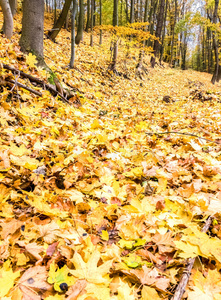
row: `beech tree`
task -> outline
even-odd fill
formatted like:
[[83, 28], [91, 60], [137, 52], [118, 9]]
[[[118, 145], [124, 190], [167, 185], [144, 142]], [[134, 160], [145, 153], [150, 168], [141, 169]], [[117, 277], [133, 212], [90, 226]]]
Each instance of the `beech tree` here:
[[4, 17], [4, 22], [3, 29], [2, 27], [3, 32], [8, 39], [12, 39], [11, 38], [13, 34], [13, 16], [9, 1], [7, 0], [0, 0], [0, 5], [2, 8], [3, 13]]
[[37, 58], [40, 64], [44, 62], [43, 47], [44, 25], [44, 0], [24, 0], [22, 6], [23, 10], [22, 27], [22, 32], [20, 40], [20, 44], [22, 51], [27, 52], [32, 52]]
[[72, 14], [71, 17], [71, 53], [70, 68], [73, 68], [74, 67], [75, 57], [75, 21], [77, 6], [77, 0], [73, 0]]
[[[80, 7], [78, 23], [77, 30], [77, 34], [75, 38], [75, 43], [78, 44], [83, 40], [83, 36], [84, 22], [84, 0], [79, 0]], [[92, 6], [92, 3], [91, 4]]]

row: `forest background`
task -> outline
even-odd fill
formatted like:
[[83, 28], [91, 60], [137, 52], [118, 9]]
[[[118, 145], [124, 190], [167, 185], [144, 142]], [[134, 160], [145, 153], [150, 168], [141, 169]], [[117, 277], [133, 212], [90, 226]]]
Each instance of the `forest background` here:
[[4, 300], [65, 300], [83, 300], [182, 299], [221, 299], [221, 252], [221, 145], [220, 128], [221, 124], [220, 59], [220, 1], [172, 1], [168, 0], [124, 1], [68, 1], [0, 0], [2, 33], [0, 37], [0, 252], [0, 298]]

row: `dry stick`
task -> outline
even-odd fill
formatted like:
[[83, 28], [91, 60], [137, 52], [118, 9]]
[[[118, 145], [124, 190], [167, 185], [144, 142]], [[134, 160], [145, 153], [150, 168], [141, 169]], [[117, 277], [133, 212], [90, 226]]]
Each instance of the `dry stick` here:
[[[186, 288], [187, 283], [188, 283], [191, 272], [192, 269], [196, 258], [189, 258], [187, 262], [187, 265], [185, 270], [177, 287], [176, 288], [175, 292], [171, 300], [181, 300]], [[204, 226], [201, 231], [204, 232], [206, 232], [209, 228], [212, 222], [213, 218], [211, 215], [207, 220]]]
[[13, 84], [16, 86], [16, 85], [33, 93], [39, 96], [42, 96], [42, 93], [32, 89], [33, 88], [30, 88], [20, 83], [13, 80], [6, 80], [6, 82]]
[[219, 142], [205, 138], [199, 136], [194, 134], [188, 133], [186, 133], [173, 131], [171, 132], [159, 132], [161, 133], [153, 132], [146, 132], [147, 135], [156, 135], [171, 134], [178, 134], [187, 136], [191, 136], [196, 137], [200, 139], [206, 140], [206, 141], [218, 144], [220, 144], [220, 142]]
[[69, 101], [60, 93], [54, 88], [47, 84], [42, 80], [24, 72], [17, 69], [8, 65], [4, 64], [3, 63], [3, 68], [4, 68], [11, 71], [19, 73], [20, 75], [21, 76], [29, 79], [30, 81], [35, 82], [39, 84], [51, 92], [52, 92], [61, 97], [62, 100], [64, 100], [64, 102], [69, 103]]

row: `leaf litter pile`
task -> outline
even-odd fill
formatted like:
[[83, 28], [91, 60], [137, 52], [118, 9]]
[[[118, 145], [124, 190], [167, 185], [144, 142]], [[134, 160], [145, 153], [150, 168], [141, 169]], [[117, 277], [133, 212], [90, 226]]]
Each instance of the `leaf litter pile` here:
[[[21, 54], [18, 44], [19, 35], [15, 34], [11, 42], [0, 36], [1, 71], [0, 131], [0, 298], [5, 300], [36, 299], [102, 300], [111, 299], [171, 299], [190, 261], [194, 263], [183, 297], [189, 299], [221, 299], [221, 130], [220, 84], [214, 87], [210, 84], [210, 75], [189, 71], [184, 71], [158, 67], [149, 71], [144, 80], [135, 77], [136, 62], [131, 58], [125, 63], [123, 56], [119, 58], [118, 69], [129, 74], [127, 79], [107, 72], [110, 57], [108, 35], [103, 46], [88, 47], [89, 35], [85, 35], [85, 40], [77, 49], [76, 67], [72, 71], [68, 69], [70, 46], [70, 33], [63, 31], [54, 45], [49, 39], [45, 41], [45, 59], [48, 65], [56, 74], [64, 88], [71, 89], [72, 94], [67, 103], [49, 91], [14, 72], [4, 69], [4, 64], [31, 75], [48, 83], [47, 72], [35, 65], [35, 56]], [[21, 87], [19, 83], [42, 94], [37, 95]], [[209, 217], [210, 222], [206, 231], [202, 229]], [[16, 23], [15, 30], [20, 31], [20, 24]]]

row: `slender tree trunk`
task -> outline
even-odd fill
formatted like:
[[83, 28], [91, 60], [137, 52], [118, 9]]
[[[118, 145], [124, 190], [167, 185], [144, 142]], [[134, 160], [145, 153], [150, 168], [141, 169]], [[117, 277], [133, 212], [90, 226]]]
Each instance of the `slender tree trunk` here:
[[125, 10], [126, 18], [126, 22], [129, 22], [129, 18], [128, 9], [128, 0], [125, 0]]
[[[142, 46], [140, 50], [139, 55], [138, 64], [136, 66], [136, 74], [142, 79], [141, 73], [143, 68], [144, 51], [145, 43], [146, 41], [144, 40], [142, 44]], [[144, 20], [144, 22], [147, 22], [148, 14], [148, 2], [150, 1], [146, 0], [145, 3]], [[144, 31], [147, 31], [147, 26], [145, 26]]]
[[[153, 35], [154, 31], [154, 19], [156, 12], [156, 11], [158, 0], [151, 0], [150, 8], [149, 17], [149, 21], [148, 19], [149, 25], [149, 30], [151, 35]], [[149, 40], [147, 43], [148, 46], [152, 46], [152, 40]]]
[[159, 49], [159, 38], [160, 40], [163, 24], [163, 20], [165, 4], [165, 0], [161, 0], [159, 5], [159, 11], [157, 19], [157, 23], [156, 34], [155, 34], [158, 39], [154, 41], [154, 49], [153, 47], [154, 53], [153, 51], [154, 56], [151, 57], [151, 67], [154, 68], [156, 60], [156, 57], [158, 53]]
[[[83, 36], [84, 20], [84, 0], [80, 0], [80, 4], [79, 19], [77, 30], [77, 34], [75, 39], [75, 43], [78, 44], [83, 40]], [[91, 0], [91, 4], [92, 6], [92, 2]], [[92, 16], [91, 17], [92, 19]]]
[[75, 57], [75, 19], [77, 4], [77, 0], [73, 0], [73, 5], [71, 19], [71, 53], [70, 68], [73, 68], [74, 67]]
[[[217, 35], [213, 29], [212, 33], [213, 39], [213, 46], [215, 54], [215, 68], [211, 82], [214, 84], [220, 80], [221, 75], [220, 71], [221, 67], [219, 64], [219, 44]], [[213, 16], [213, 21], [212, 19], [213, 24], [216, 24], [217, 22], [217, 16], [218, 12], [219, 0], [215, 0], [215, 4]]]
[[93, 0], [93, 6], [94, 4], [93, 12], [94, 10], [93, 19], [94, 17], [93, 23], [95, 27], [96, 25], [96, 0]]
[[12, 39], [11, 38], [13, 34], [13, 17], [10, 5], [8, 1], [6, 0], [0, 0], [0, 5], [2, 8], [4, 19], [3, 32], [8, 39]]
[[56, 24], [57, 18], [57, 0], [54, 0], [54, 26]]
[[135, 0], [131, 0], [130, 16], [130, 23], [134, 23], [134, 12], [135, 6], [134, 8], [135, 2]]
[[15, 13], [16, 15], [17, 9], [17, 0], [9, 0], [9, 5], [10, 3], [11, 11], [14, 18]]
[[85, 31], [88, 32], [89, 31], [90, 23], [90, 0], [87, 0], [87, 18]]
[[171, 67], [173, 66], [174, 68], [173, 57], [174, 46], [175, 34], [175, 30], [177, 15], [177, 0], [175, 0], [175, 5], [174, 20], [172, 30], [172, 37], [171, 50], [171, 54], [170, 65]]
[[43, 57], [43, 47], [44, 25], [44, 0], [24, 0], [23, 4], [22, 32], [20, 40], [20, 44], [22, 51], [27, 52], [31, 52], [36, 55], [37, 58], [40, 64], [44, 62]]
[[210, 67], [211, 69], [210, 56], [210, 51], [211, 53], [210, 44], [210, 30], [207, 26], [207, 59], [208, 63], [207, 68], [207, 72], [209, 73], [211, 72]]
[[160, 50], [160, 64], [161, 64], [163, 56], [164, 48], [164, 42], [166, 31], [166, 21], [167, 17], [168, 5], [168, 0], [166, 0], [166, 5], [164, 19], [163, 30], [161, 43]]
[[[100, 27], [102, 24], [102, 0], [99, 0], [100, 12]], [[99, 43], [101, 46], [102, 42], [102, 31], [100, 28], [100, 36]]]
[[147, 22], [148, 20], [148, 10], [149, 0], [146, 0], [145, 3], [144, 17], [144, 22]]
[[204, 73], [206, 69], [206, 65], [205, 52], [205, 31], [203, 26], [202, 31], [202, 70]]
[[93, 25], [94, 21], [94, 17], [93, 19], [94, 13], [94, 6], [93, 1], [95, 0], [91, 0], [91, 29], [90, 42], [90, 46], [93, 47], [93, 29], [94, 23]]
[[[113, 50], [112, 61], [109, 67], [109, 69], [115, 72], [116, 72], [116, 66], [118, 51], [118, 45], [117, 36], [115, 41], [114, 39], [114, 41]], [[114, 0], [113, 18], [113, 26], [118, 26], [118, 0]]]
[[53, 41], [55, 41], [56, 36], [57, 36], [61, 29], [65, 21], [71, 4], [72, 0], [65, 0], [65, 2], [61, 13], [59, 17], [53, 27], [48, 34], [49, 38]]

